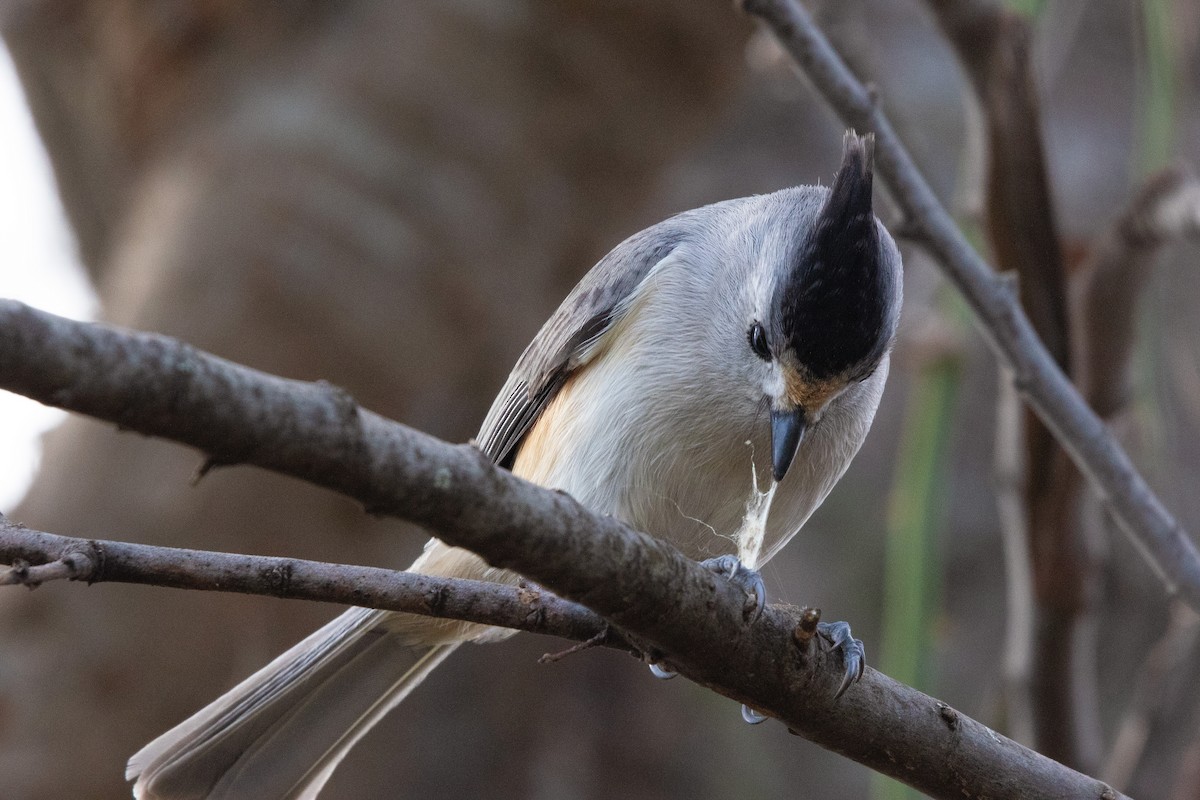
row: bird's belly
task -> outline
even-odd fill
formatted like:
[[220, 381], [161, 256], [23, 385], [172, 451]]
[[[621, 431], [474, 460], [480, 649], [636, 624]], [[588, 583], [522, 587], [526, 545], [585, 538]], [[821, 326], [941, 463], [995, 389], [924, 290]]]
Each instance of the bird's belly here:
[[[594, 511], [613, 515], [636, 528], [669, 541], [691, 558], [700, 559], [738, 551], [735, 534], [739, 531], [756, 476], [760, 490], [766, 490], [770, 481], [769, 420], [751, 401], [746, 408], [731, 407], [724, 413], [689, 414], [678, 408], [621, 403], [619, 394], [594, 391], [597, 387], [575, 384], [605, 378], [594, 367], [567, 384], [548, 406], [523, 443], [514, 464], [515, 473], [542, 485], [565, 491]], [[766, 530], [764, 555], [799, 528], [815, 504], [806, 500], [800, 483], [785, 480], [780, 486]], [[683, 425], [681, 420], [704, 420], [699, 423]], [[590, 399], [586, 407], [578, 401], [582, 396]]]

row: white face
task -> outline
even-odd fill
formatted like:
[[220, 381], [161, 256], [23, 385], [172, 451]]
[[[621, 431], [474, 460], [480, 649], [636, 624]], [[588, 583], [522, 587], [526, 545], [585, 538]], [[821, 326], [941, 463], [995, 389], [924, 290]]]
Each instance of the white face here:
[[[787, 403], [787, 385], [782, 364], [774, 357], [778, 350], [778, 343], [770, 341], [768, 332], [769, 326], [770, 302], [775, 290], [774, 282], [777, 272], [764, 264], [748, 267], [745, 276], [745, 301], [750, 313], [743, 312], [743, 321], [740, 327], [739, 355], [750, 365], [749, 371], [754, 385], [769, 402], [772, 407], [778, 408]], [[764, 340], [771, 357], [765, 359], [754, 348], [752, 329], [756, 324], [762, 327]], [[759, 259], [772, 259], [776, 257], [773, 253], [758, 253]]]
[[784, 367], [777, 361], [773, 359], [768, 363], [764, 363], [765, 373], [762, 383], [763, 394], [769, 398], [774, 408], [783, 408], [792, 405], [787, 395], [787, 384], [784, 377]]

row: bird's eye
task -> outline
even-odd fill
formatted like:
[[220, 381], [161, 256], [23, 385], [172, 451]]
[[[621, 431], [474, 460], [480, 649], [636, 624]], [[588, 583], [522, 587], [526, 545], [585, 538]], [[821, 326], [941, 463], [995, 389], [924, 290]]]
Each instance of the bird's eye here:
[[764, 327], [758, 322], [754, 322], [748, 332], [748, 340], [752, 350], [761, 360], [768, 361], [772, 358], [767, 342]]

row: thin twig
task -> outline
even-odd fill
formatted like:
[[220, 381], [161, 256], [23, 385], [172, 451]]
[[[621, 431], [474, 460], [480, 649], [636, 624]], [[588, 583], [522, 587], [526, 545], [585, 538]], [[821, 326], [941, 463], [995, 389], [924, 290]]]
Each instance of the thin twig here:
[[1189, 608], [1178, 604], [1173, 610], [1167, 629], [1157, 643], [1149, 650], [1133, 684], [1130, 702], [1121, 719], [1110, 751], [1104, 761], [1104, 776], [1113, 786], [1124, 787], [1128, 785], [1144, 755], [1153, 727], [1155, 717], [1162, 715], [1164, 702], [1169, 695], [1165, 689], [1172, 677], [1177, 676], [1181, 668], [1191, 667], [1194, 663], [1194, 646], [1200, 633], [1200, 618]]
[[606, 646], [609, 633], [609, 629], [605, 627], [589, 639], [578, 642], [565, 650], [544, 654], [538, 659], [538, 663], [545, 664], [556, 663], [567, 657], [598, 646]]
[[1151, 269], [1162, 246], [1176, 241], [1200, 238], [1200, 180], [1181, 167], [1170, 167], [1148, 178], [1127, 206], [1094, 245], [1076, 283], [1073, 299], [1078, 383], [1081, 391], [1098, 414], [1108, 419], [1123, 409], [1130, 395], [1130, 366], [1135, 338], [1137, 299], [1149, 279]]
[[856, 78], [811, 21], [809, 13], [795, 0], [743, 0], [746, 11], [763, 20], [838, 114], [848, 124], [876, 134], [876, 165], [909, 223], [916, 227], [952, 282], [959, 288], [978, 319], [980, 330], [1012, 372], [1014, 384], [1092, 483], [1119, 524], [1157, 571], [1170, 592], [1178, 592], [1192, 608], [1200, 610], [1200, 554], [1182, 527], [1158, 500], [1098, 416], [1092, 412], [1040, 342], [1016, 297], [966, 240], [930, 188], [877, 103], [874, 95]]
[[638, 653], [598, 615], [584, 607], [539, 590], [480, 581], [440, 577], [370, 567], [345, 565], [299, 559], [235, 554], [61, 536], [16, 525], [0, 514], [0, 562], [15, 565], [0, 575], [0, 584], [35, 586], [54, 580], [133, 583], [153, 586], [238, 593], [354, 605], [497, 626], [588, 642], [601, 633], [604, 645]]
[[1032, 560], [1030, 552], [1028, 504], [1026, 500], [1026, 449], [1022, 446], [1024, 421], [1020, 401], [1012, 384], [1001, 375], [1002, 382], [998, 391], [993, 463], [994, 473], [994, 490], [1004, 553], [1006, 602], [1003, 675], [1004, 729], [1017, 740], [1028, 743], [1035, 742], [1035, 714], [1029, 684], [1033, 661], [1034, 596]]
[[[57, 580], [68, 580], [87, 579], [87, 575], [93, 571], [93, 564], [89, 558], [81, 554], [72, 554], [51, 562], [34, 565], [20, 559], [14, 559], [7, 570], [0, 571], [0, 585], [22, 585], [32, 589], [45, 583]], [[6, 524], [0, 515], [0, 526]]]

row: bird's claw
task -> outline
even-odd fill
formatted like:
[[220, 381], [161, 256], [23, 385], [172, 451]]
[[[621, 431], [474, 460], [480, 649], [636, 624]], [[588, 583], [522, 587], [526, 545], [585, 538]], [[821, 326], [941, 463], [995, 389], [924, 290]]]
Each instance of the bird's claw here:
[[757, 620], [765, 608], [766, 598], [765, 583], [759, 571], [745, 567], [737, 557], [729, 554], [705, 560], [700, 564], [716, 574], [724, 578], [747, 593], [746, 617], [749, 622]]
[[656, 663], [649, 663], [649, 669], [654, 677], [661, 680], [669, 680], [677, 676], [677, 672], [665, 668]]
[[857, 682], [862, 677], [865, 667], [865, 648], [862, 641], [853, 637], [848, 622], [820, 622], [817, 627], [818, 631], [832, 644], [832, 650], [841, 650], [843, 665], [843, 677], [840, 685], [834, 696], [836, 700], [841, 697], [853, 683]]
[[757, 725], [769, 718], [765, 715], [744, 704], [743, 703], [741, 711], [742, 715], [745, 722], [752, 725]]
[[[817, 623], [817, 630], [830, 642], [832, 649], [841, 651], [844, 668], [842, 681], [834, 697], [835, 700], [841, 697], [853, 683], [857, 682], [862, 677], [865, 667], [865, 648], [862, 641], [853, 637], [848, 622], [838, 622], [824, 623]], [[749, 724], [755, 725], [765, 721], [768, 717], [743, 703], [741, 711], [743, 719]]]

